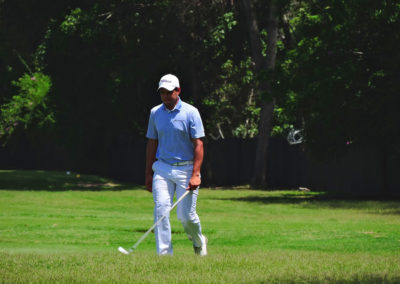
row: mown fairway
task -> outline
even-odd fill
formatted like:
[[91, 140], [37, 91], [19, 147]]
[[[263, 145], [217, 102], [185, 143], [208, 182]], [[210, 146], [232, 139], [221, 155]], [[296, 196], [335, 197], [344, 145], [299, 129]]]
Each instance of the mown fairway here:
[[175, 212], [171, 215], [175, 255], [171, 257], [158, 257], [155, 253], [154, 236], [150, 235], [131, 256], [122, 255], [117, 250], [118, 246], [130, 247], [152, 224], [153, 203], [151, 195], [141, 188], [96, 177], [69, 175], [59, 172], [0, 171], [0, 283], [153, 283], [257, 283], [261, 282], [292, 283], [400, 283], [400, 201], [387, 201], [350, 200], [329, 198], [320, 192], [231, 190], [201, 189], [198, 205], [198, 212], [202, 221], [203, 229], [209, 240], [209, 256], [205, 258], [194, 257], [192, 248], [176, 218]]

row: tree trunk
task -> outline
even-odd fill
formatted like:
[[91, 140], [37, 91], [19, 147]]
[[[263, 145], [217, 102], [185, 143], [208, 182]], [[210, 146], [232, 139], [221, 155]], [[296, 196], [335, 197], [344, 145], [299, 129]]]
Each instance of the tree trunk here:
[[262, 69], [266, 68], [266, 62], [262, 54], [262, 48], [259, 31], [258, 25], [255, 12], [254, 4], [253, 0], [242, 0], [242, 5], [244, 9], [245, 17], [247, 22], [250, 44], [251, 51], [252, 53], [252, 57], [254, 65], [256, 72], [260, 72]]
[[[242, 4], [244, 9], [248, 27], [253, 60], [256, 73], [258, 73], [263, 70], [274, 70], [275, 66], [277, 48], [278, 20], [276, 4], [274, 0], [269, 0], [269, 16], [267, 30], [267, 55], [265, 59], [262, 55], [262, 52], [260, 36], [254, 6], [253, 0], [242, 0]], [[261, 112], [259, 126], [259, 132], [257, 138], [257, 143], [253, 177], [251, 182], [253, 186], [262, 187], [267, 187], [267, 150], [271, 131], [274, 107], [276, 100], [272, 93], [272, 88], [269, 80], [260, 82], [259, 87], [259, 93], [266, 93], [272, 99], [264, 100], [261, 107]]]

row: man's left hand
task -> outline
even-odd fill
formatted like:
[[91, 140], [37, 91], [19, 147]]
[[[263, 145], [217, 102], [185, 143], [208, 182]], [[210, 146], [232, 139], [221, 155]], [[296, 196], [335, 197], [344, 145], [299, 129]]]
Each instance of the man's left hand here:
[[200, 176], [199, 175], [195, 175], [190, 178], [189, 184], [187, 188], [187, 190], [195, 190], [200, 186], [201, 182]]

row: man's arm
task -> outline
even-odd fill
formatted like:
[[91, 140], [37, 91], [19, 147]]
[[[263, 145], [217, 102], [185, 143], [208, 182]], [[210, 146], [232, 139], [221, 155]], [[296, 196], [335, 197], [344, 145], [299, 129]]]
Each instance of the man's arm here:
[[158, 145], [158, 140], [152, 139], [148, 139], [146, 149], [146, 160], [145, 179], [145, 183], [146, 189], [150, 192], [152, 192], [152, 185], [153, 173], [152, 166], [154, 162], [156, 159], [156, 153]]
[[196, 139], [192, 139], [192, 141], [194, 148], [193, 169], [191, 178], [187, 189], [194, 190], [198, 187], [200, 186], [201, 182], [200, 174], [201, 166], [203, 161], [204, 153], [203, 141], [199, 138], [194, 138]]

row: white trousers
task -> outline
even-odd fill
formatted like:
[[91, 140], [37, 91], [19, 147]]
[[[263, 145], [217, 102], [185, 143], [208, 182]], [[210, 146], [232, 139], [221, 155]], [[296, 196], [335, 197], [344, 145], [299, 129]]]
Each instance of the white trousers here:
[[[163, 162], [158, 160], [152, 166], [154, 172], [153, 179], [152, 189], [155, 206], [154, 211], [154, 220], [156, 222], [160, 218], [168, 213], [173, 204], [174, 193], [176, 192], [177, 199], [184, 194], [188, 185], [192, 173], [193, 165], [177, 166], [172, 166]], [[196, 212], [196, 203], [199, 189], [196, 189], [186, 196], [177, 206], [177, 217], [181, 222], [188, 237], [196, 247], [201, 247], [204, 240], [201, 230], [200, 220]], [[156, 248], [159, 255], [169, 254], [173, 255], [173, 251], [169, 215], [155, 228]]]

